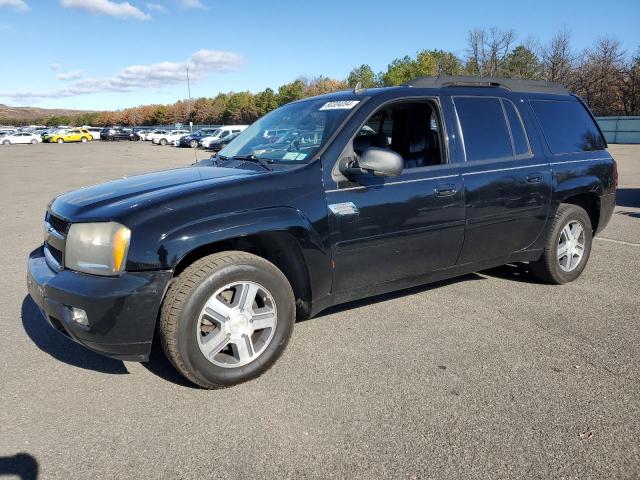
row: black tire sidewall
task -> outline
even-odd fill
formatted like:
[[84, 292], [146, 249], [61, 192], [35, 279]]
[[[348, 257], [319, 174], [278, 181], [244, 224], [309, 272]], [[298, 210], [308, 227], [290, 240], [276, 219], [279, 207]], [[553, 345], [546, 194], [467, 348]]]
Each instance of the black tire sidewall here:
[[[285, 348], [291, 335], [295, 316], [295, 307], [289, 285], [269, 272], [250, 262], [226, 266], [211, 274], [194, 288], [185, 302], [180, 313], [178, 329], [178, 352], [185, 365], [191, 372], [205, 383], [216, 385], [231, 385], [257, 377], [277, 360]], [[277, 312], [277, 324], [274, 336], [267, 348], [258, 358], [249, 364], [238, 368], [226, 368], [215, 365], [205, 358], [199, 348], [195, 335], [198, 318], [207, 300], [221, 287], [235, 281], [253, 281], [265, 287], [271, 294], [275, 300]]]
[[[586, 211], [579, 207], [573, 205], [565, 210], [564, 210], [556, 222], [555, 228], [550, 236], [549, 243], [547, 246], [549, 257], [549, 267], [551, 275], [560, 283], [567, 283], [573, 281], [581, 275], [587, 264], [589, 259], [591, 250], [593, 237], [590, 219]], [[577, 267], [573, 270], [569, 272], [562, 270], [557, 260], [557, 246], [563, 229], [570, 221], [578, 221], [584, 230], [585, 234], [585, 248], [584, 253]]]

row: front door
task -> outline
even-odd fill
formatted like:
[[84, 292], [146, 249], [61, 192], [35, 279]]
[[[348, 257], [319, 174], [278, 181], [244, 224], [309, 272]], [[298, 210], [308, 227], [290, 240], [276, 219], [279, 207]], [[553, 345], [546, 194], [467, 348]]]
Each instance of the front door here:
[[334, 234], [334, 266], [333, 289], [334, 293], [366, 289], [370, 287], [443, 269], [455, 265], [463, 243], [464, 227], [464, 195], [462, 178], [457, 164], [449, 164], [443, 136], [440, 113], [436, 101], [410, 101], [394, 103], [379, 110], [371, 116], [350, 144], [352, 154], [358, 155], [371, 146], [393, 150], [403, 156], [406, 166], [399, 177], [376, 177], [368, 173], [355, 176], [326, 192]]

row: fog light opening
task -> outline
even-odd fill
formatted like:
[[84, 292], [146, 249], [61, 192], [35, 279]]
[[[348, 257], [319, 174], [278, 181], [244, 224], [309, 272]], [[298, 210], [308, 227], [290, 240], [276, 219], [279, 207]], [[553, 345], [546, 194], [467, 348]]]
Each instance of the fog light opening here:
[[88, 318], [86, 312], [82, 309], [74, 307], [72, 307], [71, 310], [71, 317], [73, 321], [81, 325], [88, 327], [89, 323]]

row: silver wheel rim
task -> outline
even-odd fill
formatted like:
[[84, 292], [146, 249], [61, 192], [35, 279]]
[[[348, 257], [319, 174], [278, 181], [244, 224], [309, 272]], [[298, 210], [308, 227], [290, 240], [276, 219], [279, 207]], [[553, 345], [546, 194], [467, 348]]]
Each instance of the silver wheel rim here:
[[255, 282], [243, 281], [228, 284], [216, 291], [207, 301], [200, 314], [196, 327], [196, 338], [201, 352], [212, 364], [225, 368], [237, 368], [251, 363], [263, 353], [272, 341], [277, 323], [277, 313], [275, 301], [268, 290]]
[[557, 252], [557, 258], [559, 266], [563, 271], [568, 272], [574, 271], [580, 263], [584, 254], [585, 248], [585, 231], [583, 226], [579, 221], [571, 220], [562, 230], [558, 241]]

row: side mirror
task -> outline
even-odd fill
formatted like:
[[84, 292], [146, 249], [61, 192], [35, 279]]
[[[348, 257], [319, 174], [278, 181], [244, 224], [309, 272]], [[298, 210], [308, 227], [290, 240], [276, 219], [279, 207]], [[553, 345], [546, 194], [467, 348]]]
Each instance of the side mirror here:
[[401, 174], [404, 166], [404, 161], [401, 155], [393, 151], [375, 147], [370, 147], [363, 152], [358, 162], [358, 168], [365, 170], [370, 171], [377, 176], [397, 176]]

